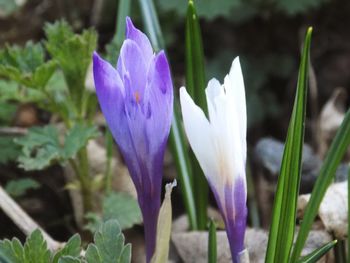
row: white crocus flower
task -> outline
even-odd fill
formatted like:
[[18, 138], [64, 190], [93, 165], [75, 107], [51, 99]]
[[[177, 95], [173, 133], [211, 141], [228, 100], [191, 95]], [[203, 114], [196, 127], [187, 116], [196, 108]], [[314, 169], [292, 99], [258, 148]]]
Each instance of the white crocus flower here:
[[246, 222], [247, 210], [246, 205], [247, 193], [245, 172], [246, 154], [246, 134], [247, 126], [245, 93], [244, 84], [239, 58], [237, 57], [233, 62], [229, 73], [224, 80], [223, 86], [215, 79], [210, 80], [206, 89], [206, 95], [209, 117], [209, 121], [201, 108], [197, 106], [189, 95], [184, 86], [180, 90], [180, 99], [183, 119], [186, 133], [192, 149], [205, 175], [214, 194], [220, 210], [225, 222], [227, 234], [230, 244], [233, 262], [239, 262], [239, 254], [245, 249], [243, 244]]

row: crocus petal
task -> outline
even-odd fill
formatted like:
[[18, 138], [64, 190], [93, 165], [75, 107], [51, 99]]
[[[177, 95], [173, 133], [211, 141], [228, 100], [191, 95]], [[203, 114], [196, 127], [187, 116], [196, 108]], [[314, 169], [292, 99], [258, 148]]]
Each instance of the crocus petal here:
[[148, 68], [145, 60], [141, 50], [137, 44], [133, 40], [126, 39], [123, 44], [120, 52], [120, 56], [117, 63], [117, 70], [124, 84], [126, 93], [126, 100], [133, 100], [135, 103], [142, 99], [146, 81], [147, 79], [146, 75]]
[[[231, 98], [232, 103], [235, 108], [238, 119], [239, 130], [240, 130], [242, 153], [246, 153], [246, 139], [247, 124], [246, 101], [244, 83], [243, 76], [240, 64], [239, 57], [238, 57], [233, 60], [231, 68], [229, 73], [226, 77], [224, 83], [227, 93]], [[246, 154], [244, 156], [244, 160], [246, 160]]]
[[[148, 126], [146, 127], [147, 137], [154, 139], [149, 143], [151, 153], [157, 152], [168, 136], [170, 131], [171, 121], [173, 106], [173, 89], [169, 65], [166, 57], [164, 51], [160, 51], [150, 64], [147, 84], [144, 96], [145, 111], [149, 111], [149, 118], [146, 124]], [[157, 121], [162, 119], [162, 122]]]
[[184, 126], [188, 140], [195, 155], [202, 169], [208, 180], [212, 180], [209, 176], [215, 176], [216, 172], [216, 160], [213, 160], [213, 154], [214, 148], [210, 126], [210, 125], [201, 108], [196, 105], [184, 87], [180, 87], [180, 97], [181, 109], [183, 118]]
[[129, 16], [126, 19], [126, 38], [134, 41], [139, 47], [143, 52], [142, 54], [143, 54], [145, 61], [150, 61], [153, 55], [153, 50], [149, 40], [145, 34], [138, 29], [134, 27], [134, 26]]

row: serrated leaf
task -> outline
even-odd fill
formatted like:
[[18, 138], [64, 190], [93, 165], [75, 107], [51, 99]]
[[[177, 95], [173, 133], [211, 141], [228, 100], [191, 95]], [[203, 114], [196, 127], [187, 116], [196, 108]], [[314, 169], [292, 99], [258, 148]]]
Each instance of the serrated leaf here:
[[37, 102], [41, 101], [45, 99], [45, 95], [41, 91], [33, 89], [29, 89], [22, 86], [22, 87], [14, 81], [10, 81], [0, 80], [0, 88], [1, 100], [4, 101], [9, 101], [24, 102], [22, 103], [29, 102]]
[[11, 241], [7, 239], [0, 241], [0, 259], [5, 261], [3, 262], [5, 263], [23, 263], [24, 261], [24, 249], [20, 242], [17, 238], [15, 238]]
[[26, 241], [25, 245], [24, 246], [24, 253], [25, 261], [22, 263], [49, 263], [51, 254], [47, 247], [46, 241], [44, 239], [40, 231], [41, 230], [35, 230], [29, 237]]
[[54, 73], [57, 64], [53, 61], [44, 62], [45, 54], [42, 45], [39, 43], [34, 44], [34, 43], [30, 41], [26, 43], [25, 47], [22, 48], [18, 46], [11, 46], [7, 45], [4, 49], [0, 51], [0, 75], [7, 78], [15, 81], [19, 83], [28, 87], [35, 88], [43, 89], [46, 85], [48, 81]]
[[10, 137], [0, 137], [0, 164], [4, 164], [10, 161], [15, 161], [20, 153], [20, 147], [14, 142], [14, 138]]
[[29, 130], [27, 135], [21, 138], [16, 139], [15, 142], [22, 147], [22, 152], [18, 159], [19, 166], [25, 170], [39, 170], [43, 169], [47, 167], [54, 162], [60, 159], [62, 155], [61, 148], [59, 140], [58, 131], [54, 126], [49, 125], [44, 127], [34, 127]]
[[118, 262], [123, 263], [130, 262], [130, 258], [127, 257], [128, 252], [123, 253], [124, 249], [129, 249], [124, 247], [124, 236], [121, 231], [118, 221], [114, 220], [110, 220], [100, 226], [100, 229], [95, 233], [94, 240], [95, 244], [90, 244], [87, 249], [86, 254], [86, 259], [88, 263], [114, 263]]
[[7, 193], [14, 197], [19, 197], [24, 195], [28, 190], [32, 189], [36, 189], [40, 188], [40, 184], [36, 181], [30, 178], [22, 178], [24, 179], [20, 179], [12, 180], [10, 181], [6, 184], [5, 189]]
[[65, 136], [64, 149], [64, 154], [66, 159], [68, 159], [74, 157], [79, 150], [87, 144], [89, 140], [98, 136], [99, 134], [96, 126], [90, 126], [83, 124], [76, 124], [68, 133], [66, 137]]
[[85, 227], [92, 232], [95, 232], [102, 223], [111, 219], [117, 220], [122, 230], [130, 228], [136, 224], [140, 224], [142, 221], [142, 216], [137, 200], [133, 197], [127, 194], [118, 192], [112, 192], [103, 199], [102, 216], [94, 213], [88, 213], [86, 216], [89, 222]]
[[74, 34], [72, 28], [64, 21], [60, 21], [53, 24], [46, 24], [45, 31], [47, 38], [46, 47], [53, 59], [57, 61], [64, 74], [67, 85], [74, 100], [80, 109], [83, 99], [83, 95], [85, 87], [85, 81], [88, 68], [91, 62], [91, 57], [93, 52], [96, 48], [97, 42], [97, 35], [95, 31], [91, 29], [82, 31], [82, 34]]
[[81, 239], [79, 234], [75, 234], [75, 235], [71, 237], [64, 247], [56, 253], [51, 263], [70, 262], [81, 262], [78, 260], [73, 258], [79, 256], [81, 249]]
[[18, 159], [20, 167], [26, 170], [40, 170], [45, 168], [54, 163], [63, 162], [75, 156], [79, 150], [87, 144], [90, 139], [99, 135], [95, 126], [89, 126], [82, 124], [77, 124], [70, 130], [69, 130], [62, 145], [59, 140], [59, 134], [57, 128], [51, 125], [43, 127], [37, 127], [31, 128], [26, 136], [16, 139], [15, 142], [22, 147], [22, 152]]

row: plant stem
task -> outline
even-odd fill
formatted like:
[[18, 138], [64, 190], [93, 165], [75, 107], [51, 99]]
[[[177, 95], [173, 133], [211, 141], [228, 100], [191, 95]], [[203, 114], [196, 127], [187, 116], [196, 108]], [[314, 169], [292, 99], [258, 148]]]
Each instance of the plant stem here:
[[113, 179], [112, 172], [112, 166], [111, 168], [113, 153], [113, 138], [111, 132], [108, 130], [107, 129], [105, 136], [106, 155], [107, 160], [106, 165], [106, 171], [105, 175], [106, 181], [106, 189], [105, 189], [107, 194], [111, 192], [112, 188], [112, 177]]
[[91, 211], [93, 207], [92, 202], [92, 197], [91, 184], [90, 179], [88, 158], [87, 147], [85, 146], [79, 151], [78, 156], [80, 169], [79, 170], [79, 177], [81, 185], [81, 190], [83, 201], [84, 214], [85, 213]]

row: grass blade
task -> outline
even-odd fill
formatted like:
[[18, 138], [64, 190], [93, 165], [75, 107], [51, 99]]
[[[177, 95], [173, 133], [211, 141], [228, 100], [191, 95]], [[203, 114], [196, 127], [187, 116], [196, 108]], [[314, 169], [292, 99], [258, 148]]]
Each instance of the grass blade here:
[[306, 34], [299, 71], [296, 95], [291, 119], [289, 125], [283, 156], [280, 173], [277, 186], [273, 209], [272, 222], [270, 229], [266, 258], [266, 262], [286, 263], [288, 261], [293, 242], [295, 227], [296, 212], [301, 173], [302, 153], [304, 138], [304, 131], [306, 107], [307, 87], [308, 71], [309, 53], [311, 38], [312, 28], [309, 28]]
[[342, 124], [338, 130], [334, 139], [326, 156], [313, 189], [310, 199], [305, 210], [304, 215], [297, 238], [294, 246], [292, 255], [291, 262], [295, 262], [299, 257], [304, 246], [309, 232], [315, 218], [317, 214], [322, 200], [328, 187], [333, 181], [336, 170], [340, 163], [350, 143], [350, 110], [348, 110], [342, 123]]
[[[186, 47], [185, 51], [186, 55], [186, 88], [196, 104], [200, 106], [207, 115], [207, 107], [205, 91], [206, 83], [204, 64], [204, 58], [202, 40], [200, 27], [193, 1], [190, 0], [188, 4], [186, 23]], [[198, 228], [203, 231], [207, 225], [208, 188], [208, 185], [205, 177], [193, 152], [191, 152], [191, 161], [193, 172], [193, 185], [196, 186], [193, 190], [194, 192], [198, 223]]]
[[125, 36], [126, 18], [129, 15], [130, 11], [130, 7], [131, 1], [129, 0], [119, 0], [118, 8], [117, 12], [116, 31], [116, 37], [119, 45], [121, 46]]
[[315, 263], [331, 249], [337, 244], [337, 240], [334, 240], [330, 242], [321, 247], [322, 248], [317, 249], [308, 255], [304, 257], [297, 261], [297, 263]]
[[[192, 230], [196, 230], [198, 228], [196, 211], [193, 191], [192, 182], [192, 176], [190, 164], [190, 160], [183, 129], [182, 130], [180, 118], [178, 98], [174, 97], [174, 113], [172, 121], [172, 126], [170, 134], [170, 143], [177, 170], [179, 175], [178, 179], [187, 215], [188, 215], [190, 226]], [[156, 50], [165, 49], [164, 42], [157, 15], [152, 0], [139, 0], [140, 8], [141, 6], [142, 15], [147, 32], [150, 37], [151, 43]]]
[[217, 261], [217, 244], [216, 229], [215, 222], [214, 224], [213, 220], [210, 220], [209, 228], [208, 247], [208, 263], [216, 263]]

